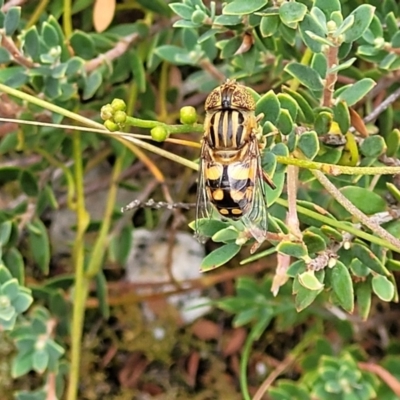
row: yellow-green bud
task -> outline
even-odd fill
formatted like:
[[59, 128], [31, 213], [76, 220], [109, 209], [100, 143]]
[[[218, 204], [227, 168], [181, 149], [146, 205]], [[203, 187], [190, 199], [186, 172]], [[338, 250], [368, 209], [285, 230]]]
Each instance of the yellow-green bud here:
[[151, 130], [151, 135], [152, 139], [159, 142], [163, 142], [164, 141], [168, 138], [169, 134], [166, 128], [160, 125], [158, 125]]
[[111, 120], [108, 120], [104, 122], [104, 126], [110, 131], [113, 132], [118, 131], [119, 127], [118, 126], [115, 122]]
[[123, 111], [115, 111], [113, 120], [114, 120], [115, 123], [120, 124], [124, 124], [126, 121], [127, 116], [125, 112]]
[[106, 104], [108, 105], [104, 105], [101, 109], [100, 115], [102, 120], [106, 121], [112, 118], [113, 116], [114, 111], [111, 105], [112, 104]]
[[125, 111], [126, 109], [126, 103], [121, 99], [117, 99], [117, 98], [112, 101], [111, 105], [114, 111]]
[[197, 113], [195, 108], [191, 106], [185, 106], [180, 109], [180, 122], [183, 124], [187, 124], [191, 125], [197, 122]]

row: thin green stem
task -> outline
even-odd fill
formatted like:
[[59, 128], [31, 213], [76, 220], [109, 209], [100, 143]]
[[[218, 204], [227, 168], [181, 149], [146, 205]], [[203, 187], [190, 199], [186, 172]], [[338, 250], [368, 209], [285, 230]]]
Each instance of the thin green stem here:
[[67, 39], [71, 37], [73, 28], [72, 27], [72, 1], [70, 0], [64, 0], [63, 3], [63, 23], [64, 33]]
[[251, 330], [248, 335], [244, 344], [242, 353], [240, 361], [240, 383], [242, 395], [244, 400], [252, 400], [248, 390], [247, 375], [248, 362], [250, 357], [250, 353], [254, 342], [257, 338], [257, 328], [256, 330], [257, 324]]
[[30, 28], [32, 26], [36, 24], [36, 23], [39, 19], [41, 15], [47, 6], [49, 2], [49, 0], [41, 0], [37, 6], [36, 7], [34, 11], [31, 15], [25, 27], [26, 30]]
[[279, 156], [277, 154], [276, 158], [277, 162], [282, 164], [289, 165], [294, 165], [303, 168], [313, 170], [318, 170], [327, 174], [333, 175], [335, 176], [343, 174], [350, 175], [385, 175], [400, 174], [400, 167], [391, 167], [387, 166], [379, 167], [354, 167], [321, 163], [313, 161], [303, 159], [299, 159], [291, 157]]
[[107, 248], [107, 236], [110, 230], [112, 218], [117, 196], [118, 186], [118, 180], [122, 171], [124, 155], [124, 150], [118, 157], [115, 162], [113, 169], [111, 183], [108, 194], [107, 199], [105, 212], [104, 212], [102, 224], [93, 249], [91, 253], [91, 256], [86, 273], [86, 278], [90, 280], [92, 278], [96, 276], [101, 268], [106, 248]]
[[84, 275], [84, 235], [89, 222], [89, 216], [86, 210], [85, 205], [83, 173], [83, 166], [81, 148], [81, 136], [80, 132], [74, 132], [73, 137], [73, 150], [76, 196], [77, 231], [73, 248], [73, 257], [75, 270], [74, 300], [71, 333], [71, 363], [67, 394], [67, 400], [76, 400], [78, 391], [81, 354], [81, 342], [83, 327], [86, 299], [88, 294], [89, 282]]
[[204, 128], [202, 124], [184, 125], [169, 125], [158, 121], [150, 120], [145, 120], [129, 116], [127, 116], [125, 124], [128, 126], [133, 126], [143, 128], [151, 129], [155, 127], [160, 126], [164, 127], [169, 133], [188, 133], [197, 132], [201, 133], [204, 132]]

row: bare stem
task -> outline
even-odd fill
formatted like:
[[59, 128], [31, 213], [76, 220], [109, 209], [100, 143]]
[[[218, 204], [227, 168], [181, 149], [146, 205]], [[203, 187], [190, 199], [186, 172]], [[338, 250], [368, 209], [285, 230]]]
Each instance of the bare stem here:
[[[331, 107], [333, 103], [333, 97], [335, 84], [337, 80], [337, 72], [328, 72], [326, 77], [326, 81], [323, 93], [323, 101], [322, 105], [327, 107]], [[326, 54], [327, 56], [327, 64], [328, 71], [333, 67], [338, 64], [338, 52], [339, 48], [336, 46], [329, 46]]]

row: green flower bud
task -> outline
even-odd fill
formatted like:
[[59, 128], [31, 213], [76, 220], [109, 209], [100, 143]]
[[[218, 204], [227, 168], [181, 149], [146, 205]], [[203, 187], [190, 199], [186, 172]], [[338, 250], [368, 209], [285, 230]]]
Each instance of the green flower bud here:
[[118, 131], [119, 127], [118, 126], [115, 122], [111, 120], [108, 120], [104, 122], [104, 126], [110, 131], [113, 132]]
[[165, 141], [168, 137], [169, 136], [169, 132], [167, 130], [164, 126], [158, 125], [151, 130], [151, 135], [152, 139], [156, 141], [161, 142]]
[[200, 10], [197, 10], [193, 12], [191, 19], [192, 22], [196, 24], [200, 24], [204, 23], [207, 19], [208, 17], [206, 13], [204, 11]]
[[102, 120], [106, 121], [110, 119], [112, 119], [114, 111], [111, 105], [112, 104], [106, 104], [108, 105], [104, 105], [101, 109], [100, 115]]
[[197, 113], [195, 108], [191, 106], [185, 106], [180, 109], [180, 122], [183, 124], [187, 124], [191, 125], [195, 123], [197, 120]]
[[126, 109], [126, 103], [121, 99], [117, 99], [117, 98], [112, 101], [111, 105], [114, 111], [125, 111]]
[[120, 124], [124, 124], [126, 121], [127, 116], [125, 112], [123, 111], [115, 111], [113, 120], [114, 120], [115, 123]]

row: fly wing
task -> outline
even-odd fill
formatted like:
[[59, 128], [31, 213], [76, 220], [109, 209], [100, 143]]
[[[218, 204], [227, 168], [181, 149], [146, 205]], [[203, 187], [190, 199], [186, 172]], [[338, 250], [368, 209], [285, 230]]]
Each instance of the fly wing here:
[[239, 206], [243, 212], [241, 219], [246, 228], [257, 241], [261, 243], [265, 240], [268, 224], [267, 205], [263, 177], [263, 171], [261, 165], [260, 156], [257, 141], [253, 140], [249, 145], [249, 151], [247, 152], [246, 159], [239, 163], [235, 167], [235, 172], [231, 174], [233, 178], [240, 177], [244, 179], [233, 179], [231, 183], [233, 188], [243, 194], [243, 199], [239, 201]]
[[208, 198], [206, 187], [206, 179], [205, 177], [207, 165], [206, 156], [206, 148], [207, 144], [203, 141], [201, 152], [200, 162], [199, 167], [198, 184], [196, 205], [195, 228], [195, 236], [200, 242], [204, 242], [207, 238], [201, 233], [201, 227], [203, 223], [207, 220], [211, 218], [212, 212], [212, 206]]

